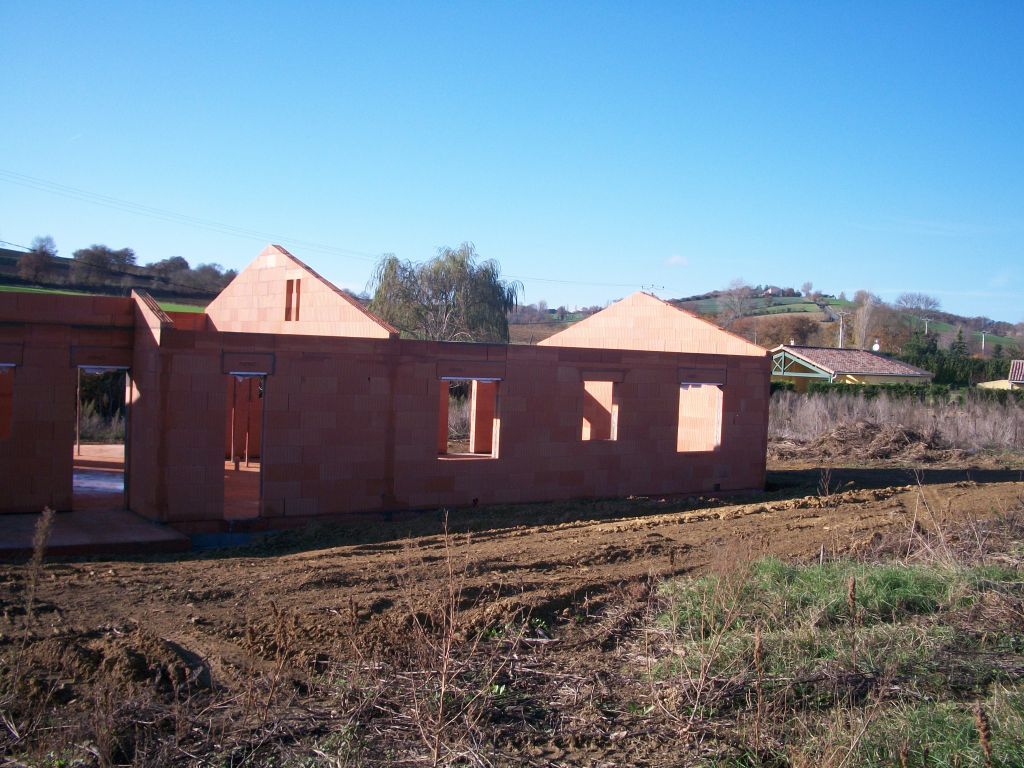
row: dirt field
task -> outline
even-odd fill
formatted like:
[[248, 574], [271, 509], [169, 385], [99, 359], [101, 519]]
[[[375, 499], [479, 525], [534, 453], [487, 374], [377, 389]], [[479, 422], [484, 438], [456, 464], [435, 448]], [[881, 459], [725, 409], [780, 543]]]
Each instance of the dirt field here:
[[[248, 548], [145, 560], [73, 561], [45, 565], [31, 607], [25, 608], [31, 573], [24, 565], [0, 566], [0, 652], [30, 669], [49, 706], [82, 704], [82, 683], [99, 669], [122, 670], [124, 680], [138, 683], [155, 674], [154, 685], [177, 663], [182, 679], [200, 677], [237, 701], [256, 674], [272, 674], [282, 664], [318, 670], [387, 643], [458, 583], [459, 632], [508, 626], [518, 620], [529, 622], [532, 648], [572, 637], [602, 637], [597, 656], [613, 648], [611, 624], [628, 625], [633, 608], [646, 604], [653, 583], [667, 576], [701, 572], [729, 558], [767, 554], [804, 559], [868, 548], [885, 534], [934, 528], [955, 520], [988, 518], [1020, 506], [1024, 485], [1020, 470], [927, 469], [920, 472], [889, 468], [835, 469], [827, 477], [817, 468], [792, 465], [772, 468], [768, 493], [749, 499], [651, 498], [451, 511], [446, 538], [442, 513], [431, 512], [394, 520], [286, 534]], [[569, 743], [554, 738], [522, 748], [540, 765], [583, 760], [582, 755], [622, 754], [606, 724], [603, 739]], [[638, 764], [661, 764], [634, 744], [629, 759]], [[586, 663], [576, 657], [559, 675], [589, 674]], [[282, 615], [293, 628], [282, 655]]]

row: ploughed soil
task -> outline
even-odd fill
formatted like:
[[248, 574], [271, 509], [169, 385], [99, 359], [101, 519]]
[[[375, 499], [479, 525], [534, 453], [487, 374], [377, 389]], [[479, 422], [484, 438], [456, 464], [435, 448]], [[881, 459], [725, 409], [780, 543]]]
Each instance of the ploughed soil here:
[[[37, 703], [36, 722], [67, 725], [80, 713], [79, 730], [64, 737], [5, 733], [0, 738], [0, 756], [54, 748], [53, 738], [65, 738], [101, 761], [132, 762], [144, 748], [156, 764], [152, 744], [126, 735], [112, 747], [86, 735], [105, 705], [114, 723], [120, 701], [176, 702], [182, 690], [211, 697], [192, 727], [168, 726], [180, 751], [166, 761], [185, 764], [200, 751], [258, 750], [285, 737], [277, 730], [253, 748], [224, 735], [226, 721], [251, 729], [288, 720], [276, 710], [285, 687], [291, 698], [281, 706], [301, 709], [285, 739], [298, 751], [324, 748], [345, 705], [315, 698], [311, 680], [354, 660], [381, 659], [424, 627], [443, 625], [445, 605], [455, 606], [457, 642], [471, 636], [516, 637], [519, 675], [535, 674], [548, 702], [505, 711], [512, 725], [487, 731], [497, 763], [550, 764], [591, 763], [674, 764], [681, 756], [662, 726], [631, 729], [632, 705], [594, 705], [593, 701], [612, 701], [623, 658], [615, 656], [618, 636], [645, 614], [660, 579], [718, 568], [732, 559], [771, 554], [801, 560], [864, 551], [884, 540], [1019, 510], [1024, 489], [1020, 468], [969, 469], [931, 464], [918, 470], [882, 465], [830, 469], [795, 459], [771, 467], [766, 493], [734, 498], [639, 498], [433, 511], [284, 533], [241, 548], [151, 558], [49, 562], [34, 573], [26, 564], [0, 565], [0, 642], [6, 705], [15, 722], [30, 723], [29, 702]], [[397, 705], [364, 704], [346, 723], [376, 721], [374, 745], [402, 728]], [[406, 723], [407, 751], [396, 734], [394, 752], [365, 754], [355, 763], [399, 761], [402, 755], [434, 753], [423, 729]], [[165, 714], [140, 718], [155, 728]], [[505, 683], [487, 678], [492, 692]]]

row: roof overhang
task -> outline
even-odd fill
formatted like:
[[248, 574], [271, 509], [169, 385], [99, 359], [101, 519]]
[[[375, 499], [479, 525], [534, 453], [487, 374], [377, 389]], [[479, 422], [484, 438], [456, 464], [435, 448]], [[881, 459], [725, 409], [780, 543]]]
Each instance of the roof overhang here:
[[[814, 364], [803, 358], [793, 354], [785, 349], [780, 349], [773, 354], [772, 361], [772, 376], [779, 376], [824, 379], [831, 381], [834, 377], [832, 372]], [[804, 370], [794, 370], [794, 366], [798, 366]]]

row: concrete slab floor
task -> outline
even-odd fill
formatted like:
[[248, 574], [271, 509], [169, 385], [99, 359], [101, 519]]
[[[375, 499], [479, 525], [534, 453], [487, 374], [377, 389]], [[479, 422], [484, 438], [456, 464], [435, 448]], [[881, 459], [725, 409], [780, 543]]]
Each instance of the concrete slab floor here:
[[84, 444], [74, 449], [73, 490], [72, 508], [76, 510], [91, 509], [115, 509], [124, 507], [124, 460], [125, 450], [123, 444]]
[[[124, 509], [124, 444], [96, 445], [84, 444], [74, 449], [73, 510], [56, 513], [46, 549], [46, 555], [137, 554], [184, 551], [191, 545], [188, 537], [168, 527], [155, 523]], [[33, 536], [40, 514], [0, 515], [0, 559], [25, 559], [31, 555]]]
[[240, 462], [236, 471], [234, 462], [226, 461], [224, 476], [224, 520], [241, 520], [257, 518], [259, 514], [260, 484], [260, 461]]
[[[129, 511], [117, 509], [90, 509], [56, 513], [45, 552], [47, 556], [60, 556], [106, 554], [127, 554], [140, 555], [157, 553], [187, 551], [191, 545], [188, 537], [170, 528], [148, 520]], [[33, 537], [40, 514], [0, 514], [0, 559], [27, 559], [31, 554]]]

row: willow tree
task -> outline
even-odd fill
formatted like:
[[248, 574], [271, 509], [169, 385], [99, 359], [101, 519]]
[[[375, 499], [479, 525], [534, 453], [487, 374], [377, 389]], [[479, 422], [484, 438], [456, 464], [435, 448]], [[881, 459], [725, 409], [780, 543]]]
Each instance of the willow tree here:
[[494, 260], [479, 261], [472, 243], [464, 243], [457, 249], [441, 248], [432, 260], [419, 264], [401, 260], [393, 255], [384, 255], [376, 266], [369, 287], [372, 294], [370, 310], [397, 328], [406, 336], [414, 338], [449, 341], [508, 342], [507, 314], [514, 308], [522, 288], [521, 283], [501, 279], [500, 265]]

